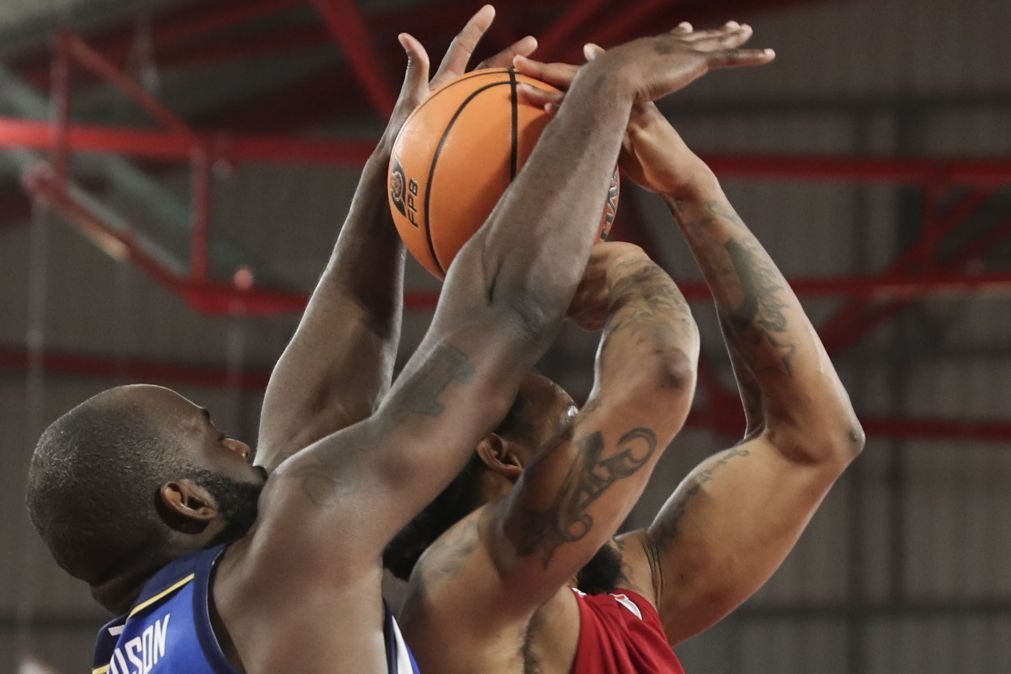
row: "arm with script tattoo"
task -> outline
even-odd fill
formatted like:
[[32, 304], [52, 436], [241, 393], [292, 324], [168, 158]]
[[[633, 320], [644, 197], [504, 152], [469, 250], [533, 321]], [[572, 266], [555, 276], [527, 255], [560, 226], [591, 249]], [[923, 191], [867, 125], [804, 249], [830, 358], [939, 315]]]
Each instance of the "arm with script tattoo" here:
[[713, 294], [746, 412], [748, 428], [740, 444], [708, 458], [683, 481], [647, 530], [622, 536], [626, 572], [642, 586], [651, 589], [672, 645], [708, 628], [754, 593], [782, 563], [833, 483], [863, 447], [863, 434], [847, 395], [815, 331], [783, 275], [728, 202], [714, 174], [687, 146], [654, 106], [645, 104], [634, 109], [628, 133], [626, 161], [634, 164], [643, 185], [661, 194], [670, 208]]
[[[452, 613], [472, 611], [494, 604], [494, 615], [482, 618], [482, 626], [490, 620], [506, 623], [529, 614], [563, 587], [613, 535], [638, 499], [659, 457], [684, 423], [693, 397], [699, 344], [697, 328], [685, 300], [669, 276], [635, 246], [609, 242], [596, 247], [575, 305], [582, 325], [599, 328], [597, 314], [602, 314], [603, 333], [597, 355], [594, 387], [585, 406], [551, 443], [540, 449], [508, 496], [482, 510], [480, 540], [486, 554], [471, 558], [466, 582], [442, 588], [438, 601], [455, 606]], [[588, 304], [602, 306], [603, 310], [585, 310]]]

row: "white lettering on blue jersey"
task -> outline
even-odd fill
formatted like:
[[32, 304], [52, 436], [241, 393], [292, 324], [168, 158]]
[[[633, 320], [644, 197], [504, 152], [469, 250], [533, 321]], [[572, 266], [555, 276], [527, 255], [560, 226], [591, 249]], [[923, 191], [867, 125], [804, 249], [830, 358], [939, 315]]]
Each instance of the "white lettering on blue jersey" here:
[[116, 648], [110, 661], [109, 674], [149, 674], [160, 659], [165, 656], [169, 620], [172, 614], [166, 614], [163, 619], [159, 620], [145, 628], [141, 636], [132, 638], [120, 647]]

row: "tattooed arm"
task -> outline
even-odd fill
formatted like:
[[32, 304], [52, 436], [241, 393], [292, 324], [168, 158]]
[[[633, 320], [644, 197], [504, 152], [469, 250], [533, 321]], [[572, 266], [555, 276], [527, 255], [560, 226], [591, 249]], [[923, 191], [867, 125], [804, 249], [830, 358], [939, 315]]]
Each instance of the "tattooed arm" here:
[[[604, 330], [597, 356], [595, 385], [585, 406], [555, 440], [539, 450], [508, 497], [484, 509], [480, 539], [487, 552], [492, 577], [474, 583], [458, 584], [466, 594], [469, 607], [495, 605], [497, 619], [506, 620], [528, 614], [565, 585], [611, 537], [637, 501], [659, 457], [685, 420], [693, 397], [699, 343], [697, 329], [686, 302], [668, 275], [636, 247], [628, 244], [602, 244], [596, 247], [587, 274], [589, 280], [601, 268], [607, 272], [581, 286], [581, 293], [596, 286], [603, 288]], [[488, 593], [481, 602], [474, 599], [474, 592]], [[583, 315], [585, 322], [594, 323], [593, 315]]]
[[677, 489], [647, 531], [624, 536], [626, 565], [643, 586], [652, 588], [672, 645], [708, 628], [755, 592], [781, 564], [835, 480], [863, 446], [863, 435], [847, 395], [815, 331], [782, 274], [732, 208], [712, 172], [687, 147], [654, 106], [643, 106], [634, 112], [629, 130], [630, 160], [638, 164], [647, 187], [661, 193], [683, 233], [713, 293], [748, 415], [748, 430], [743, 442], [702, 462]]

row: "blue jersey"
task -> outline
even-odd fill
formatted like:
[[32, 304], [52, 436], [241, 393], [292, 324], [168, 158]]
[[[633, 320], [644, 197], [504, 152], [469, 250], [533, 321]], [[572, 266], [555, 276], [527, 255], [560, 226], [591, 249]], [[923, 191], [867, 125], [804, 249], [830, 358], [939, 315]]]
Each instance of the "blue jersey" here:
[[[175, 560], [162, 568], [146, 583], [135, 606], [126, 614], [105, 625], [98, 634], [91, 674], [237, 674], [225, 656], [212, 629], [209, 610], [210, 583], [214, 566], [225, 549], [223, 545], [197, 552]], [[389, 674], [418, 674], [418, 668], [388, 608], [384, 605], [384, 631]]]

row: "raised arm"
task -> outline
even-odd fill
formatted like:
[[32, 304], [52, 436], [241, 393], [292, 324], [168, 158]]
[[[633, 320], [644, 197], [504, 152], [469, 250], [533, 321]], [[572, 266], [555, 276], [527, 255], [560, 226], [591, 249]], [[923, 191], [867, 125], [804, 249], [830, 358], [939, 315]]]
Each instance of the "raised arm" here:
[[[647, 531], [626, 535], [626, 560], [645, 587], [652, 587], [672, 645], [708, 628], [755, 592], [782, 563], [833, 483], [863, 446], [863, 434], [847, 395], [815, 331], [782, 274], [728, 202], [714, 174], [688, 148], [654, 106], [644, 106], [635, 111], [629, 131], [630, 160], [638, 163], [645, 186], [660, 193], [670, 208], [713, 293], [749, 416], [748, 436], [741, 443], [704, 461], [682, 482]], [[642, 543], [638, 554], [628, 552], [632, 541]]]
[[715, 65], [766, 62], [769, 54], [726, 49], [700, 50], [685, 46], [680, 36], [671, 33], [619, 47], [581, 71], [556, 119], [547, 126], [535, 150], [484, 226], [471, 238], [451, 264], [431, 328], [374, 416], [324, 439], [286, 460], [266, 483], [260, 499], [260, 518], [233, 557], [245, 559], [243, 584], [263, 591], [235, 610], [255, 624], [245, 611], [266, 611], [281, 605], [291, 617], [245, 633], [242, 655], [260, 671], [303, 670], [324, 671], [342, 647], [330, 626], [305, 617], [354, 595], [356, 606], [366, 606], [381, 574], [380, 556], [387, 542], [452, 480], [476, 445], [508, 411], [522, 378], [551, 342], [585, 269], [633, 101], [676, 91]]
[[[584, 271], [625, 128], [632, 103], [642, 97], [663, 95], [687, 85], [711, 67], [766, 62], [772, 57], [762, 50], [727, 49], [718, 43], [702, 50], [687, 44], [674, 32], [632, 42], [601, 57], [580, 72], [557, 116], [545, 130], [529, 160], [483, 226], [463, 248], [449, 272], [430, 330], [374, 416], [342, 432], [328, 437], [290, 459], [279, 470], [279, 479], [265, 489], [262, 508], [285, 528], [277, 540], [293, 537], [305, 543], [322, 539], [339, 524], [357, 529], [354, 555], [371, 561], [402, 526], [440, 491], [458, 471], [478, 441], [505, 415], [525, 374], [552, 341]], [[326, 508], [354, 502], [356, 507]]]
[[685, 300], [668, 275], [635, 247], [628, 244], [601, 244], [590, 265], [604, 264], [606, 320], [596, 360], [594, 387], [585, 405], [555, 444], [541, 449], [504, 502], [486, 509], [481, 538], [496, 572], [495, 582], [483, 582], [477, 590], [468, 584], [467, 592], [489, 592], [486, 602], [469, 601], [469, 606], [495, 604], [500, 618], [507, 620], [534, 610], [577, 573], [614, 534], [640, 496], [658, 459], [684, 423], [693, 399], [699, 345], [697, 328]]
[[[452, 42], [435, 77], [429, 82], [429, 59], [422, 45], [406, 33], [400, 38], [409, 60], [403, 87], [388, 126], [363, 171], [348, 214], [329, 261], [315, 289], [296, 332], [272, 372], [262, 407], [256, 463], [272, 472], [284, 459], [322, 438], [371, 415], [389, 389], [399, 340], [401, 322], [404, 251], [389, 213], [387, 198], [387, 173], [392, 145], [407, 116], [437, 88], [465, 71], [471, 54], [494, 18], [494, 10], [487, 5], [476, 13]], [[537, 42], [529, 35], [490, 59], [483, 66], [507, 66], [515, 55], [531, 53]]]

